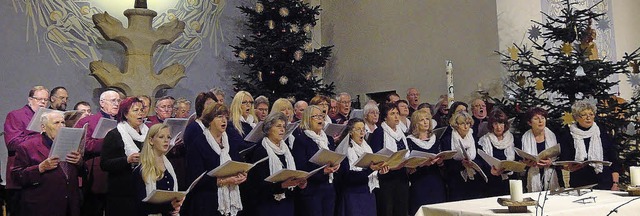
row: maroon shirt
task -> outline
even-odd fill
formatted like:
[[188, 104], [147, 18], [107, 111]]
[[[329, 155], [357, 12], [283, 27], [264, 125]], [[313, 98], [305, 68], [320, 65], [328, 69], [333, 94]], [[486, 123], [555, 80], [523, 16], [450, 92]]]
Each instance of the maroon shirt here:
[[9, 156], [7, 161], [6, 176], [6, 189], [18, 189], [21, 187], [15, 183], [11, 175], [10, 170], [14, 162], [15, 158], [15, 154], [16, 150], [20, 144], [39, 133], [27, 130], [27, 127], [32, 118], [35, 113], [28, 105], [26, 105], [19, 109], [11, 111], [7, 115], [4, 125], [4, 129], [5, 133], [4, 137], [8, 152]]

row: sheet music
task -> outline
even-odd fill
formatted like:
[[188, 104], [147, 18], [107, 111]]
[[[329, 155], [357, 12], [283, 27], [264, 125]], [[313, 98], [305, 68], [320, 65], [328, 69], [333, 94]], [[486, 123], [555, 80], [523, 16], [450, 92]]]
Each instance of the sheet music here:
[[40, 107], [38, 110], [33, 116], [27, 127], [27, 131], [28, 130], [40, 133], [42, 132], [41, 125], [41, 119], [44, 114], [51, 112], [55, 111], [54, 110]]
[[353, 109], [350, 114], [349, 120], [350, 119], [357, 118], [364, 119], [364, 113], [363, 109]]
[[324, 149], [319, 149], [312, 157], [309, 161], [313, 163], [321, 166], [324, 165], [330, 165], [334, 166], [341, 163], [346, 157], [346, 155], [335, 152], [330, 150]]
[[117, 126], [117, 121], [115, 120], [104, 118], [100, 118], [94, 131], [91, 137], [97, 139], [103, 139], [106, 135], [106, 134]]
[[262, 128], [263, 122], [258, 122], [256, 125], [247, 135], [244, 140], [248, 142], [257, 143], [261, 142], [262, 140], [266, 135], [262, 130]]
[[54, 140], [53, 139], [53, 144], [48, 158], [54, 157], [59, 157], [62, 161], [70, 152], [74, 151], [78, 151], [82, 140], [85, 134], [85, 128], [70, 128], [64, 127], [60, 128]]
[[170, 129], [170, 133], [171, 137], [178, 137], [181, 132], [185, 132], [184, 131], [188, 123], [188, 120], [190, 119], [184, 118], [168, 118], [163, 122], [168, 125], [169, 125]]
[[324, 131], [328, 136], [333, 137], [341, 135], [342, 131], [346, 128], [346, 125], [344, 124], [338, 124], [330, 123], [324, 130]]
[[173, 201], [175, 199], [181, 199], [185, 197], [187, 193], [188, 192], [178, 191], [156, 190], [154, 190], [146, 197], [141, 201], [155, 204], [159, 204], [166, 203]]
[[261, 162], [265, 161], [269, 158], [267, 157], [264, 158], [252, 164], [248, 163], [233, 161], [228, 161], [212, 170], [207, 173], [207, 175], [214, 177], [226, 177], [238, 174], [238, 173], [247, 172], [257, 164]]

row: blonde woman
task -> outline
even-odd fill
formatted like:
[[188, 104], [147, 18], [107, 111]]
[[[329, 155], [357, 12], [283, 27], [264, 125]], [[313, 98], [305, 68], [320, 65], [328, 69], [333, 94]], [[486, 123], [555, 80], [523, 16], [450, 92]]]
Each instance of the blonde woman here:
[[[279, 112], [283, 113], [288, 120], [288, 122], [292, 122], [294, 114], [293, 107], [290, 101], [284, 98], [280, 98], [273, 103], [270, 114], [273, 114]], [[287, 144], [291, 149], [293, 148], [293, 144], [295, 140], [295, 136], [296, 135], [292, 134], [287, 137], [284, 137], [285, 140]], [[286, 123], [285, 126], [286, 128]]]
[[173, 199], [170, 203], [158, 204], [152, 204], [141, 201], [154, 190], [178, 191], [178, 185], [175, 172], [171, 164], [165, 155], [169, 149], [170, 133], [169, 125], [162, 123], [151, 126], [143, 144], [142, 151], [140, 155], [140, 165], [134, 169], [133, 174], [137, 194], [138, 210], [138, 215], [178, 215], [183, 199]]
[[[255, 126], [257, 122], [254, 111], [254, 100], [250, 93], [243, 91], [239, 91], [234, 97], [231, 103], [229, 110], [229, 126], [225, 128], [227, 133], [229, 137], [229, 143], [238, 147], [238, 152], [249, 148], [255, 145], [255, 143], [246, 142], [244, 139]], [[241, 160], [245, 160], [247, 158], [242, 158]]]
[[[417, 170], [408, 176], [411, 183], [409, 190], [409, 213], [414, 214], [420, 206], [428, 204], [440, 203], [446, 201], [446, 196], [444, 180], [440, 169], [444, 164], [442, 158], [436, 158], [436, 159], [428, 161], [415, 169]], [[433, 133], [432, 118], [431, 114], [427, 111], [420, 109], [414, 112], [411, 117], [411, 124], [409, 130], [410, 135], [407, 136], [407, 140], [408, 146], [411, 151], [416, 151], [427, 152], [436, 154], [441, 152], [440, 143], [436, 141], [436, 137]]]

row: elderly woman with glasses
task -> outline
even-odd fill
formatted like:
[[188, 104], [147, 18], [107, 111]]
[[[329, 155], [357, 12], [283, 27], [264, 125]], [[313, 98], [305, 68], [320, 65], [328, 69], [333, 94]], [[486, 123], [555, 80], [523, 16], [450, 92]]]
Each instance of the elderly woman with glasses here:
[[348, 121], [347, 126], [342, 135], [343, 139], [337, 148], [336, 152], [346, 155], [347, 159], [342, 162], [340, 172], [341, 181], [337, 185], [339, 197], [337, 204], [337, 215], [352, 216], [363, 216], [376, 215], [376, 208], [371, 207], [376, 205], [375, 195], [372, 193], [373, 189], [378, 188], [379, 184], [377, 177], [378, 172], [385, 175], [388, 171], [388, 166], [384, 166], [382, 162], [375, 164], [371, 164], [366, 168], [356, 167], [355, 165], [359, 158], [363, 156], [367, 153], [373, 153], [371, 148], [364, 139], [365, 133], [365, 128], [364, 121], [358, 118], [354, 118]]
[[[292, 151], [296, 164], [296, 168], [307, 172], [319, 168], [320, 166], [309, 161], [316, 152], [321, 149], [335, 150], [334, 140], [323, 132], [326, 115], [320, 107], [313, 105], [309, 105], [305, 110], [303, 114], [303, 118], [299, 127], [300, 131], [296, 139]], [[299, 205], [295, 206], [301, 210], [299, 213], [303, 215], [326, 215], [324, 216], [334, 215], [334, 208], [336, 195], [333, 184], [333, 173], [338, 171], [340, 164], [333, 164], [326, 166], [323, 170], [318, 172], [309, 178], [307, 187], [300, 192], [299, 201]]]
[[139, 99], [134, 97], [129, 97], [122, 101], [119, 106], [119, 110], [116, 116], [118, 123], [117, 127], [106, 134], [102, 148], [100, 165], [102, 169], [108, 173], [106, 202], [105, 215], [135, 215], [136, 192], [133, 184], [134, 181], [132, 173], [133, 169], [140, 161], [140, 157], [139, 153], [148, 131], [148, 127], [143, 122], [144, 115], [142, 107], [143, 105]]
[[377, 105], [372, 103], [368, 103], [364, 106], [363, 111], [364, 115], [365, 133], [365, 140], [369, 140], [369, 135], [378, 128], [377, 124], [379, 119], [379, 115], [380, 113]]
[[[380, 183], [380, 187], [376, 193], [378, 215], [408, 215], [408, 204], [409, 182], [407, 170], [402, 163], [396, 167], [389, 167], [390, 171], [386, 174], [378, 173]], [[404, 134], [398, 126], [399, 122], [399, 112], [396, 103], [382, 103], [379, 108], [381, 114], [379, 122], [380, 126], [370, 135], [370, 141], [373, 152], [377, 152], [384, 149], [394, 152], [400, 151], [408, 148], [406, 138]]]
[[[619, 190], [618, 184], [619, 174], [622, 170], [612, 137], [608, 134], [606, 129], [600, 127], [595, 121], [596, 113], [597, 109], [595, 105], [585, 101], [578, 101], [572, 105], [572, 114], [576, 122], [570, 125], [568, 129], [559, 137], [559, 141], [561, 148], [560, 160], [565, 161], [583, 161], [588, 160], [607, 161], [612, 162], [611, 166], [605, 166], [597, 163], [591, 164], [567, 165], [562, 168], [570, 172], [569, 186], [574, 187], [596, 184], [595, 188], [605, 190]], [[562, 183], [564, 179], [560, 178]]]
[[452, 160], [447, 160], [444, 162], [447, 176], [447, 183], [449, 191], [449, 201], [455, 201], [473, 199], [481, 197], [481, 188], [485, 182], [482, 176], [474, 170], [471, 161], [477, 164], [480, 160], [476, 153], [476, 142], [472, 135], [472, 130], [473, 120], [470, 114], [462, 110], [453, 113], [448, 123], [453, 130], [446, 131], [441, 137], [440, 144], [443, 151], [454, 150], [458, 151]]
[[264, 216], [277, 215], [290, 216], [294, 215], [294, 191], [298, 189], [304, 189], [307, 185], [307, 179], [289, 179], [282, 182], [272, 183], [264, 180], [269, 176], [283, 169], [297, 170], [293, 155], [284, 141], [287, 122], [291, 118], [280, 112], [271, 112], [265, 119], [261, 129], [266, 134], [261, 143], [256, 146], [249, 160], [252, 163], [267, 157], [267, 161], [259, 163], [253, 168], [249, 172], [248, 182], [251, 193], [252, 208], [244, 212], [244, 215], [266, 215]]

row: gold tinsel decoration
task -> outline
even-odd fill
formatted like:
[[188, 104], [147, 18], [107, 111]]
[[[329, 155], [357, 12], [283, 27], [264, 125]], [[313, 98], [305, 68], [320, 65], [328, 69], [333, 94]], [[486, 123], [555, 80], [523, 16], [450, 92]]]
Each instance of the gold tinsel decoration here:
[[248, 57], [247, 53], [245, 51], [241, 51], [238, 53], [238, 57], [244, 60], [245, 59]]
[[264, 6], [263, 4], [258, 2], [259, 3], [256, 3], [255, 11], [258, 13], [262, 13], [264, 10]]
[[544, 83], [541, 79], [537, 79], [539, 80], [536, 80], [535, 87], [536, 90], [543, 90], [544, 88]]
[[640, 69], [638, 62], [638, 60], [636, 60], [632, 62], [629, 62], [629, 65], [632, 69], [632, 71], [630, 72], [634, 73], [638, 73], [639, 71], [639, 67]]
[[571, 44], [572, 43], [565, 43], [563, 44], [561, 49], [564, 54], [568, 56], [570, 55], [573, 50], [573, 48]]

